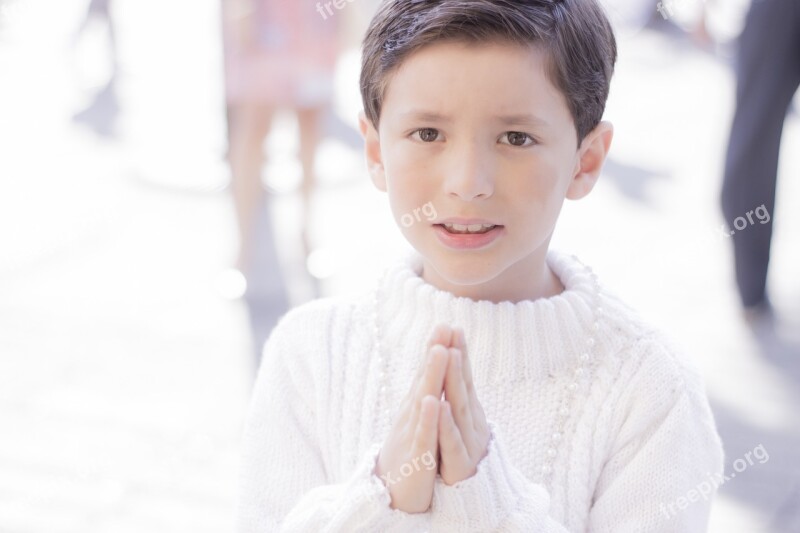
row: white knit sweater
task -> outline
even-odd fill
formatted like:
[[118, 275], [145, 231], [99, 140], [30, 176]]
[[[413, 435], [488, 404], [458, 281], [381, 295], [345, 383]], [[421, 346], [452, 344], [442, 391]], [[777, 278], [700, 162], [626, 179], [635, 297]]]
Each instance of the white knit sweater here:
[[[265, 346], [244, 434], [237, 524], [239, 532], [295, 531], [300, 532], [591, 532], [595, 533], [704, 532], [715, 487], [705, 490], [708, 480], [723, 471], [723, 450], [699, 372], [656, 330], [642, 321], [635, 312], [596, 284], [596, 277], [574, 257], [550, 249], [546, 260], [566, 288], [560, 295], [520, 303], [475, 301], [439, 290], [421, 279], [421, 258], [413, 252], [391, 265], [378, 283], [380, 292], [367, 292], [351, 298], [323, 298], [292, 309], [280, 320]], [[412, 515], [391, 508], [388, 488], [371, 472], [393, 416], [424, 357], [426, 344], [436, 324], [442, 322], [464, 328], [477, 394], [492, 430], [489, 448], [473, 477], [448, 487], [437, 474], [430, 511]], [[376, 334], [380, 334], [380, 353], [376, 353]]]

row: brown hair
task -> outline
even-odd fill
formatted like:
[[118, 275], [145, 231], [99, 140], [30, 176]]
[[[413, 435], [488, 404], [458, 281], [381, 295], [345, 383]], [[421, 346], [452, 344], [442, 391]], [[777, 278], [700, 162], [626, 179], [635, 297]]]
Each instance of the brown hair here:
[[601, 6], [594, 0], [385, 0], [374, 16], [364, 37], [360, 86], [366, 116], [377, 129], [386, 88], [393, 72], [409, 55], [425, 46], [445, 41], [484, 42], [509, 42], [526, 46], [535, 45], [547, 53], [547, 74], [553, 85], [564, 94], [575, 125], [579, 144], [602, 119], [617, 56], [617, 48], [612, 28]]

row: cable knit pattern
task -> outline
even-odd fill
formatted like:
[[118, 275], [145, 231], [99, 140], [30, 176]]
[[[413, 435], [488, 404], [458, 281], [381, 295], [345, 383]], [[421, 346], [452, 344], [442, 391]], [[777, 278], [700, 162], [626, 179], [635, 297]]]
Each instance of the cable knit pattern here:
[[[546, 260], [566, 288], [560, 295], [512, 304], [469, 300], [435, 288], [421, 279], [422, 260], [415, 252], [396, 260], [378, 280], [380, 345], [387, 368], [380, 368], [373, 326], [376, 319], [373, 291], [349, 297], [318, 299], [289, 311], [275, 328], [265, 346], [244, 432], [237, 524], [239, 532], [500, 532], [691, 533], [705, 531], [712, 495], [678, 510], [674, 502], [723, 468], [723, 452], [702, 379], [695, 367], [657, 330], [640, 319], [636, 312], [601, 287], [598, 303], [591, 273], [574, 257], [550, 249]], [[492, 430], [488, 451], [474, 476], [448, 487], [437, 475], [430, 511], [412, 515], [391, 508], [388, 489], [372, 471], [396, 409], [411, 386], [433, 328], [440, 321], [464, 328], [476, 390]], [[559, 419], [559, 406], [582, 361], [588, 337], [595, 338], [592, 369], [573, 390]], [[599, 330], [593, 329], [597, 302], [603, 310]], [[380, 393], [382, 370], [388, 377], [385, 394]], [[558, 420], [563, 420], [562, 432], [553, 435]], [[545, 475], [544, 464], [552, 464], [551, 475]]]

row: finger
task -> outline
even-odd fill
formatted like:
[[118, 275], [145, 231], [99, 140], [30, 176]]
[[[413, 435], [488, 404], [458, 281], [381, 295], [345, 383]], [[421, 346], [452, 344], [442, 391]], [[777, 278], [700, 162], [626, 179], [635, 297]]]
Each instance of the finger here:
[[438, 443], [441, 455], [441, 468], [443, 472], [449, 473], [451, 477], [471, 468], [471, 462], [469, 454], [463, 442], [461, 433], [454, 420], [450, 403], [444, 399], [440, 409]]
[[462, 356], [462, 366], [465, 386], [467, 390], [476, 429], [480, 429], [484, 433], [488, 432], [488, 425], [486, 421], [485, 413], [477, 397], [477, 391], [474, 385], [474, 381], [469, 354], [468, 355], [466, 344], [465, 335], [462, 328], [456, 328], [454, 331], [454, 345], [461, 350]]
[[430, 354], [425, 372], [418, 382], [414, 386], [413, 405], [410, 422], [414, 428], [417, 425], [422, 401], [426, 395], [430, 395], [436, 397], [437, 399], [441, 398], [442, 392], [444, 385], [444, 377], [447, 366], [447, 351], [442, 345], [437, 345], [429, 350]]
[[435, 327], [428, 344], [429, 348], [436, 344], [440, 344], [448, 348], [453, 343], [453, 328], [447, 324], [441, 323]]
[[453, 336], [454, 338], [454, 347], [458, 348], [462, 355], [462, 371], [463, 377], [467, 391], [472, 392], [474, 389], [473, 378], [469, 355], [467, 349], [464, 331], [462, 328], [456, 328]]
[[[414, 410], [418, 411], [420, 394], [425, 394], [421, 390], [420, 383], [423, 382], [425, 375], [431, 364], [431, 348], [437, 345], [448, 347], [453, 339], [453, 332], [451, 327], [443, 322], [435, 326], [432, 334], [427, 345], [427, 350], [422, 362], [417, 370], [410, 389], [402, 401], [400, 407], [400, 412], [406, 412], [410, 404], [412, 405]], [[416, 426], [416, 417], [418, 413], [414, 412], [409, 422]]]
[[444, 384], [445, 374], [447, 370], [448, 358], [448, 351], [443, 345], [435, 345], [430, 350], [431, 354], [424, 374], [420, 383], [420, 398], [429, 394], [440, 398], [443, 390]]
[[448, 326], [444, 324], [438, 324], [435, 328], [422, 360], [412, 381], [412, 385], [401, 403], [400, 410], [403, 411], [413, 402], [419, 400], [419, 393], [420, 389], [419, 385], [431, 363], [431, 348], [438, 344], [446, 346], [445, 342], [451, 337]]
[[453, 328], [453, 347], [458, 348], [464, 353], [466, 353], [466, 348], [465, 333], [462, 327]]
[[438, 422], [440, 414], [440, 403], [439, 399], [432, 396], [426, 396], [421, 403], [420, 416], [415, 430], [412, 454], [416, 457], [424, 455], [428, 451], [433, 452], [437, 450], [438, 444]]
[[422, 363], [418, 367], [414, 382], [416, 382], [422, 377], [425, 372], [427, 363], [430, 356], [430, 349], [437, 344], [447, 347], [449, 346], [452, 340], [452, 332], [450, 326], [443, 324], [439, 324], [435, 327], [426, 347], [427, 350]]
[[463, 380], [462, 362], [462, 355], [459, 349], [454, 348], [450, 348], [449, 353], [450, 356], [445, 383], [445, 396], [451, 408], [454, 420], [457, 425], [466, 444], [469, 446], [473, 439], [472, 435], [474, 431], [471, 402]]

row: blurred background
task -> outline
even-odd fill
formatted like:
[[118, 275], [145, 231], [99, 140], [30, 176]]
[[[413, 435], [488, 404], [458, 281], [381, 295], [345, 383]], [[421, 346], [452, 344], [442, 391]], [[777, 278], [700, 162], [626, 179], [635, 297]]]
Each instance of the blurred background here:
[[[327, 9], [310, 0], [219, 1], [215, 0], [0, 0], [0, 533], [232, 531], [240, 434], [261, 347], [278, 318], [290, 308], [314, 298], [358, 290], [406, 247], [384, 197], [368, 182], [358, 127], [360, 40], [377, 1], [349, 0]], [[721, 235], [720, 195], [735, 104], [737, 43], [749, 10], [748, 0], [606, 0], [606, 6], [616, 27], [620, 56], [605, 117], [615, 124], [615, 138], [603, 178], [588, 199], [566, 203], [553, 243], [593, 266], [608, 287], [671, 335], [702, 369], [726, 452], [726, 473], [737, 473], [722, 486], [712, 512], [710, 532], [800, 532], [800, 255], [797, 236], [800, 228], [800, 124], [796, 97], [783, 126], [776, 205], [769, 211], [772, 245], [767, 291], [772, 304], [744, 311], [737, 287], [732, 239]], [[761, 445], [770, 458], [739, 470], [734, 462]], [[287, 46], [309, 61], [290, 60], [281, 47]], [[759, 231], [760, 218], [740, 230]]]

